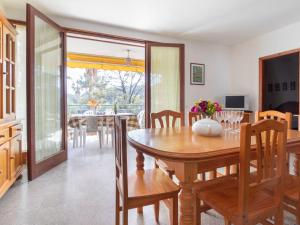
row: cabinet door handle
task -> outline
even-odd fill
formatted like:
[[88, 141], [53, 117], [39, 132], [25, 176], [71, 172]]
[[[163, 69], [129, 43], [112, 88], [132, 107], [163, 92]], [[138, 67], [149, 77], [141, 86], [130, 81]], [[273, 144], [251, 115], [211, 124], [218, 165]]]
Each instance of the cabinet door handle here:
[[4, 138], [6, 136], [2, 134], [1, 133], [0, 138]]
[[11, 156], [10, 159], [15, 159], [15, 156]]
[[22, 131], [22, 129], [21, 128], [17, 128], [16, 131]]
[[1, 171], [0, 169], [0, 176], [3, 172], [2, 169]]

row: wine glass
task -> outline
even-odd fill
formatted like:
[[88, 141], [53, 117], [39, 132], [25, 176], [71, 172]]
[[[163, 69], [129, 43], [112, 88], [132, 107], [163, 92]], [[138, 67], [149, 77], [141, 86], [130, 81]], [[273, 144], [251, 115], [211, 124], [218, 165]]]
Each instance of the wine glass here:
[[230, 131], [234, 132], [234, 126], [236, 114], [234, 111], [230, 111], [229, 114], [229, 119], [230, 129], [228, 130], [232, 130]]
[[221, 124], [221, 123], [223, 119], [222, 112], [216, 112], [215, 116], [217, 117], [215, 117], [217, 121]]
[[230, 116], [230, 111], [224, 111], [224, 117], [225, 129], [223, 130], [227, 131], [231, 129], [230, 128], [229, 126], [230, 126], [229, 122], [231, 115]]
[[237, 119], [238, 127], [237, 132], [240, 132], [240, 124], [244, 116], [244, 112], [243, 111], [239, 111]]

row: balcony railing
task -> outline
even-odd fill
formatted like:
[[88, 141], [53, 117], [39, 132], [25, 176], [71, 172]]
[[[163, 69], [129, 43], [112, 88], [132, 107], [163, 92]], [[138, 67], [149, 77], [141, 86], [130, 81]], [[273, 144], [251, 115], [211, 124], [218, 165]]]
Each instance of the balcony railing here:
[[[145, 109], [143, 104], [117, 104], [117, 112], [120, 113], [132, 113], [137, 114]], [[68, 114], [83, 114], [88, 111], [91, 110], [92, 110], [90, 106], [86, 104], [68, 104]], [[95, 110], [93, 109], [95, 112], [95, 113], [100, 115], [103, 114], [113, 113], [114, 111], [114, 105], [112, 104], [102, 104], [98, 106], [97, 106]]]

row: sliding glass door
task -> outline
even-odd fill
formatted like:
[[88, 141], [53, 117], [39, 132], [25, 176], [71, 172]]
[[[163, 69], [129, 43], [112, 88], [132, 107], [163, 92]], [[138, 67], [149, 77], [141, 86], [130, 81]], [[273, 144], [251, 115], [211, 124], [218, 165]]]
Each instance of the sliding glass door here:
[[147, 86], [146, 84], [147, 93], [147, 105], [146, 109], [147, 113], [148, 121], [147, 125], [149, 126], [150, 112], [158, 112], [164, 110], [171, 110], [185, 113], [184, 112], [184, 45], [178, 44], [152, 43], [147, 43], [146, 47], [147, 61], [146, 67], [147, 73]]
[[29, 178], [31, 180], [52, 168], [67, 159], [66, 116], [65, 71], [64, 67], [65, 55], [65, 38], [61, 27], [56, 24], [47, 17], [31, 6], [27, 4], [27, 44], [28, 48], [27, 55], [27, 74], [28, 130], [28, 146]]

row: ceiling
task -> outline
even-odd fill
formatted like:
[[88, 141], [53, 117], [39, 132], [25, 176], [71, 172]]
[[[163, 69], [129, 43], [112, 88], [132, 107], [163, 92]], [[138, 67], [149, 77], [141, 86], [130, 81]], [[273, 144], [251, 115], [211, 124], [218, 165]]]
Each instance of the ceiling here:
[[28, 2], [50, 16], [60, 16], [79, 19], [143, 31], [156, 33], [184, 39], [198, 40], [233, 45], [267, 32], [295, 22], [300, 21], [300, 0], [190, 0], [129, 0], [125, 1], [117, 0], [34, 0], [1, 0], [5, 9], [25, 11], [25, 3]]
[[[145, 56], [145, 50], [144, 45], [136, 44], [120, 41], [116, 41], [113, 43], [109, 40], [102, 38], [88, 37], [81, 35], [70, 34], [70, 37], [68, 34], [67, 47], [68, 52], [94, 55], [109, 56], [122, 58], [126, 58], [128, 55], [127, 49], [130, 51], [130, 58], [144, 60]], [[88, 38], [86, 39], [79, 39], [73, 37], [77, 37]]]

